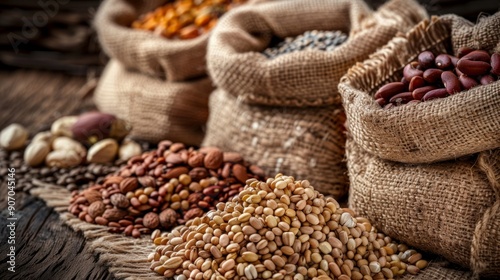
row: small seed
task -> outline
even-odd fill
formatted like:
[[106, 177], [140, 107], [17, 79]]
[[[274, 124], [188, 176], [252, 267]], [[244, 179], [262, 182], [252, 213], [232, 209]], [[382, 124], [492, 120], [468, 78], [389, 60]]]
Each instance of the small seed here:
[[307, 221], [313, 225], [315, 225], [319, 224], [319, 220], [317, 216], [313, 214], [308, 214], [306, 217]]
[[408, 258], [408, 262], [411, 264], [414, 264], [418, 261], [422, 259], [422, 255], [419, 253], [417, 253], [412, 255]]
[[420, 269], [416, 266], [412, 265], [408, 265], [406, 271], [407, 269], [408, 273], [415, 275], [419, 273]]
[[248, 262], [254, 262], [258, 260], [259, 258], [260, 257], [256, 254], [252, 252], [243, 252], [242, 255], [243, 259]]
[[166, 268], [164, 269], [175, 269], [179, 267], [182, 264], [183, 260], [181, 257], [173, 257], [169, 259], [162, 265]]
[[331, 247], [330, 243], [326, 242], [321, 242], [323, 243], [320, 243], [318, 248], [319, 248], [320, 251], [324, 254], [330, 254], [332, 250], [332, 245]]
[[371, 272], [375, 273], [379, 273], [381, 270], [381, 268], [380, 263], [376, 262], [377, 261], [372, 261], [371, 263], [370, 261], [369, 267]]

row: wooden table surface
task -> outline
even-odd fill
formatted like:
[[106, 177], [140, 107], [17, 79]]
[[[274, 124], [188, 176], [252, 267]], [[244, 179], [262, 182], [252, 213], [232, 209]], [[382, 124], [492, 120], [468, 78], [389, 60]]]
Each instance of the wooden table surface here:
[[[83, 235], [79, 232], [75, 232], [61, 221], [58, 214], [42, 201], [24, 192], [16, 191], [15, 198], [16, 228], [15, 232], [16, 262], [15, 272], [8, 271], [7, 254], [10, 246], [7, 242], [8, 233], [7, 191], [5, 178], [0, 178], [0, 218], [0, 279], [53, 279], [57, 280], [82, 279], [115, 279], [110, 274], [106, 266], [97, 263], [99, 256], [87, 251]], [[45, 72], [22, 70], [10, 72], [0, 72], [0, 129], [14, 122], [20, 123], [28, 128], [32, 133], [47, 129], [52, 122], [60, 116], [78, 113], [92, 107], [90, 98], [85, 89], [87, 82], [85, 78]]]

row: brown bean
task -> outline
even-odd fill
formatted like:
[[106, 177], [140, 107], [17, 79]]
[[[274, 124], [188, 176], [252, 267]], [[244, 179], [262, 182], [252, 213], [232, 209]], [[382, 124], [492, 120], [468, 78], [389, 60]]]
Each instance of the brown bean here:
[[475, 49], [468, 47], [462, 47], [458, 49], [457, 53], [457, 57], [460, 58], [475, 50]]
[[228, 162], [226, 162], [223, 167], [222, 169], [221, 176], [224, 178], [228, 178], [230, 176], [232, 164]]
[[457, 66], [457, 67], [460, 71], [466, 75], [471, 76], [477, 76], [486, 74], [490, 69], [491, 67], [489, 63], [482, 61], [474, 61], [462, 58], [458, 61]]
[[463, 59], [475, 61], [481, 61], [489, 63], [490, 61], [490, 56], [487, 51], [481, 50], [475, 50], [460, 58]]
[[478, 85], [478, 82], [474, 79], [465, 75], [460, 75], [459, 80], [463, 88], [467, 90], [474, 87]]
[[430, 68], [434, 66], [435, 55], [432, 52], [428, 51], [424, 51], [419, 54], [417, 59], [419, 64], [422, 69], [426, 69]]
[[495, 82], [495, 78], [491, 75], [484, 75], [480, 77], [480, 83], [483, 85], [487, 85], [491, 83]]
[[457, 92], [461, 92], [461, 85], [458, 79], [458, 78], [453, 72], [449, 71], [445, 71], [441, 74], [441, 78], [444, 85], [448, 93], [451, 95]]
[[401, 83], [403, 83], [407, 88], [409, 85], [409, 81], [406, 80], [404, 76], [401, 78]]
[[137, 208], [137, 207], [141, 206], [141, 204], [137, 197], [133, 197], [130, 199], [130, 203], [132, 206]]
[[168, 179], [177, 178], [181, 175], [183, 174], [187, 174], [189, 171], [190, 170], [186, 167], [182, 166], [180, 167], [176, 167], [168, 171], [166, 174], [162, 175], [162, 177]]
[[129, 225], [128, 227], [127, 225], [124, 231], [124, 234], [128, 236], [130, 236], [131, 235], [133, 230], [134, 230], [134, 226], [133, 225]]
[[446, 69], [452, 66], [452, 62], [450, 56], [447, 54], [439, 54], [435, 59], [435, 65], [440, 69]]
[[141, 232], [136, 228], [135, 227], [132, 231], [132, 236], [135, 238], [139, 238], [141, 236]]
[[416, 89], [425, 86], [426, 83], [423, 77], [421, 76], [416, 76], [412, 78], [409, 85], [409, 91], [413, 92]]
[[400, 93], [393, 96], [390, 100], [391, 103], [402, 104], [406, 103], [412, 100], [413, 100], [412, 92], [402, 92], [404, 93]]
[[418, 64], [419, 63], [415, 61], [408, 64], [404, 67], [403, 72], [404, 77], [407, 81], [411, 81], [412, 78], [416, 76], [423, 76], [423, 71], [418, 69], [417, 70]]
[[245, 183], [248, 178], [248, 175], [246, 169], [247, 168], [240, 164], [235, 164], [234, 166], [233, 164], [232, 170], [233, 174], [239, 182]]
[[219, 194], [222, 188], [219, 186], [211, 186], [204, 189], [203, 192], [204, 195], [208, 195], [212, 196], [217, 195]]
[[438, 88], [440, 89], [435, 89], [430, 91], [426, 93], [422, 99], [424, 101], [426, 101], [438, 98], [442, 98], [448, 96], [448, 93], [446, 89], [444, 88]]
[[401, 82], [393, 82], [385, 85], [380, 88], [379, 89], [374, 95], [375, 99], [383, 98], [385, 99], [389, 99], [393, 96], [406, 90], [407, 87]]
[[125, 227], [133, 224], [133, 222], [129, 220], [121, 220], [118, 222], [120, 226]]
[[426, 86], [415, 89], [412, 93], [412, 95], [415, 100], [421, 100], [423, 97], [428, 91], [436, 89], [438, 87], [432, 86]]
[[408, 265], [407, 268], [408, 273], [413, 274], [411, 275], [415, 275], [419, 273], [420, 269], [416, 266], [412, 265]]
[[423, 76], [424, 80], [429, 83], [434, 83], [440, 80], [441, 75], [443, 71], [444, 70], [433, 68], [431, 68], [424, 71]]
[[118, 228], [122, 226], [117, 222], [109, 222], [108, 225], [110, 227], [118, 227]]
[[198, 201], [198, 206], [202, 208], [207, 208], [209, 207], [209, 203], [205, 201], [200, 201], [199, 203]]
[[242, 155], [236, 152], [224, 152], [223, 154], [223, 158], [224, 162], [237, 163], [243, 161]]
[[383, 105], [387, 104], [386, 99], [382, 98], [378, 98], [377, 100], [376, 98], [376, 102], [381, 106], [385, 106]]
[[86, 216], [85, 214], [85, 221], [88, 223], [93, 223], [94, 221], [94, 220], [91, 216], [87, 214]]
[[185, 144], [177, 142], [178, 143], [170, 143], [170, 145], [169, 150], [174, 153], [179, 152], [184, 149], [186, 148], [185, 145]]
[[490, 63], [491, 67], [491, 73], [495, 75], [500, 76], [500, 55], [499, 53], [495, 53], [491, 55], [491, 59]]
[[108, 220], [102, 217], [96, 217], [95, 220], [96, 224], [102, 225], [106, 225], [108, 224]]
[[412, 255], [408, 258], [408, 262], [411, 264], [415, 264], [418, 261], [422, 259], [422, 254], [418, 253]]
[[450, 57], [453, 67], [457, 67], [456, 66], [458, 62], [459, 58], [451, 55], [448, 56]]

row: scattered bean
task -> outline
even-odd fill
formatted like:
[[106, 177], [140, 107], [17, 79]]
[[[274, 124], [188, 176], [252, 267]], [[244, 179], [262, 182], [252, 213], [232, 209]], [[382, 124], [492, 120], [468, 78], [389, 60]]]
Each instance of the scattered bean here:
[[[104, 181], [81, 192], [74, 192], [68, 209], [73, 214], [83, 220], [93, 223], [98, 223], [97, 219], [101, 216], [107, 220], [111, 231], [117, 233], [122, 232], [137, 237], [137, 231], [127, 230], [126, 225], [133, 225], [142, 233], [149, 233], [156, 228], [169, 229], [193, 218], [202, 216], [206, 211], [213, 210], [218, 202], [226, 202], [242, 190], [245, 182], [249, 178], [264, 178], [264, 173], [260, 169], [245, 162], [241, 156], [234, 157], [234, 152], [226, 157], [218, 148], [204, 147], [198, 150], [186, 147], [181, 143], [173, 143], [169, 141], [162, 141], [156, 149], [131, 158], [116, 174], [107, 177]], [[102, 205], [106, 211], [91, 215], [88, 211]], [[240, 220], [246, 221], [250, 218], [250, 214], [240, 216]], [[242, 229], [232, 228], [235, 233]], [[229, 172], [224, 172], [225, 167], [229, 167]], [[223, 159], [230, 158], [231, 162]], [[259, 174], [253, 173], [260, 170]], [[104, 222], [99, 218], [100, 223]]]

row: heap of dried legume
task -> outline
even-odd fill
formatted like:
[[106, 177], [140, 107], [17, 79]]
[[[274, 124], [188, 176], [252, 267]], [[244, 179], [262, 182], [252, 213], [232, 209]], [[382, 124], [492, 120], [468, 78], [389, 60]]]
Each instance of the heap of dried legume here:
[[173, 143], [169, 141], [163, 141], [158, 144], [158, 149], [131, 158], [117, 175], [108, 177], [102, 184], [98, 184], [80, 192], [74, 191], [70, 204], [69, 211], [84, 221], [109, 226], [111, 232], [123, 232], [127, 235], [139, 237], [141, 233], [149, 233], [156, 228], [169, 229], [190, 219], [201, 216], [206, 212], [215, 208], [216, 203], [226, 201], [239, 193], [243, 188], [246, 180], [250, 178], [263, 178], [263, 171], [256, 166], [248, 164], [238, 153], [224, 152], [214, 147], [205, 147], [198, 150], [180, 143]]
[[273, 47], [270, 47], [263, 51], [263, 54], [269, 58], [273, 58], [285, 54], [305, 50], [310, 50], [331, 51], [346, 41], [348, 37], [347, 35], [340, 31], [320, 31], [315, 30], [311, 31], [307, 31], [303, 34], [296, 37], [288, 37]]
[[143, 15], [138, 19], [132, 23], [132, 27], [136, 29], [140, 29], [152, 31], [167, 38], [190, 39], [200, 36], [201, 34], [209, 32], [216, 24], [219, 18], [230, 9], [246, 2], [246, 0], [179, 0], [175, 0], [164, 5], [147, 14]]
[[468, 47], [463, 47], [457, 50], [457, 57], [444, 53], [436, 53], [429, 51], [424, 51], [419, 54], [416, 60], [406, 65], [403, 70], [403, 77], [400, 82], [394, 82], [388, 83], [378, 89], [374, 96], [377, 103], [387, 109], [405, 104], [416, 104], [435, 99], [442, 98], [483, 85], [488, 85], [497, 81], [500, 74], [500, 53], [490, 53], [484, 50], [478, 50]]
[[308, 181], [295, 181], [294, 178], [278, 174], [275, 178], [271, 178], [264, 182], [249, 178], [243, 191], [229, 202], [217, 204], [217, 209], [209, 212], [205, 215], [194, 219], [168, 233], [153, 232], [152, 237], [154, 244], [158, 245], [155, 251], [149, 255], [148, 260], [152, 262], [151, 269], [159, 274], [179, 280], [192, 279], [309, 279], [317, 277], [324, 279], [390, 279], [406, 273], [415, 274], [428, 265], [421, 254], [403, 244], [398, 244], [384, 234], [378, 233], [366, 218], [354, 218], [351, 210], [341, 208], [333, 198], [326, 197], [314, 190]]

